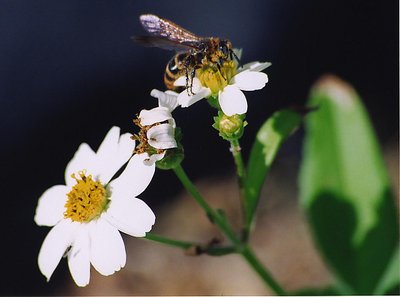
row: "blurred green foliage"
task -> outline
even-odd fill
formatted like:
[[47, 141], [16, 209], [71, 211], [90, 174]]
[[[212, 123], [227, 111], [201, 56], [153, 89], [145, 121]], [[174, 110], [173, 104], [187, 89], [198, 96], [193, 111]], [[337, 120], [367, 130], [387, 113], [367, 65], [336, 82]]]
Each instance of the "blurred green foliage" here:
[[379, 294], [392, 293], [399, 282], [399, 269], [392, 261], [398, 261], [398, 250], [399, 234], [397, 209], [377, 140], [366, 111], [358, 95], [350, 85], [333, 76], [326, 76], [319, 80], [310, 92], [309, 106], [319, 107], [317, 111], [306, 116], [304, 152], [300, 175], [300, 194], [301, 204], [307, 215], [317, 245], [336, 278], [335, 289], [342, 294]]

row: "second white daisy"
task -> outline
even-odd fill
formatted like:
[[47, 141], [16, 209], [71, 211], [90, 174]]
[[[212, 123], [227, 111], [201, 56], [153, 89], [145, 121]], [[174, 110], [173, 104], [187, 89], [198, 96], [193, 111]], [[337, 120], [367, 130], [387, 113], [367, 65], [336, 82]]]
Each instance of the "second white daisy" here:
[[140, 142], [135, 151], [139, 154], [146, 153], [150, 156], [144, 160], [146, 165], [152, 165], [157, 161], [161, 160], [166, 155], [166, 150], [176, 148], [177, 144], [175, 137], [176, 122], [172, 116], [172, 112], [178, 105], [177, 98], [178, 94], [172, 91], [162, 92], [153, 88], [150, 95], [158, 99], [158, 106], [150, 110], [142, 110], [139, 115], [137, 120], [134, 120], [134, 123], [141, 128], [140, 132], [133, 137]]
[[[178, 95], [178, 103], [183, 107], [187, 107], [204, 98], [212, 97], [218, 97], [218, 102], [221, 109], [227, 116], [231, 116], [235, 114], [245, 114], [248, 107], [246, 97], [242, 91], [250, 91], [262, 89], [268, 81], [268, 75], [260, 71], [265, 69], [272, 64], [268, 62], [251, 62], [236, 70], [236, 63], [231, 61], [223, 63], [225, 64], [218, 69], [217, 67], [204, 67], [196, 72], [196, 76], [193, 80], [192, 90], [193, 94], [185, 90]], [[184, 76], [175, 81], [175, 86], [186, 86], [186, 78]]]

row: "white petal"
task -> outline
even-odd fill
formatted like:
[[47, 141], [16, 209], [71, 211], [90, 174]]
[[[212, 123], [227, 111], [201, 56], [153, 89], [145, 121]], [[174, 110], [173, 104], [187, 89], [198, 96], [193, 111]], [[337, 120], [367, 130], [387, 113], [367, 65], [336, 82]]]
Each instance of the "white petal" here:
[[38, 262], [39, 268], [43, 275], [45, 275], [48, 281], [49, 281], [60, 260], [69, 246], [73, 243], [74, 237], [78, 224], [70, 222], [72, 220], [62, 220], [56, 225], [52, 228], [46, 237], [41, 247], [38, 257]]
[[148, 143], [153, 147], [159, 149], [168, 149], [177, 147], [177, 145], [176, 141], [174, 137], [174, 131], [173, 127], [169, 124], [160, 124], [149, 129], [147, 132]]
[[[93, 170], [86, 173], [91, 174], [94, 179], [101, 181], [104, 183], [108, 182], [107, 178], [110, 174], [111, 176], [117, 171], [119, 167], [115, 170], [114, 166], [113, 168], [108, 166], [112, 163], [110, 159], [115, 155], [118, 149], [118, 145], [120, 134], [120, 127], [113, 126], [108, 132], [99, 147], [96, 154], [96, 162], [93, 166]], [[113, 171], [111, 174], [109, 171]]]
[[120, 134], [120, 128], [115, 126], [109, 130], [104, 139], [100, 145], [98, 151], [97, 149], [97, 154], [98, 156], [112, 154], [116, 152], [117, 151]]
[[268, 75], [262, 72], [244, 71], [239, 73], [233, 77], [230, 83], [235, 85], [241, 89], [241, 90], [248, 91], [258, 90], [263, 88], [268, 81]]
[[[192, 85], [192, 90], [193, 94], [191, 94], [190, 90], [186, 89], [179, 94], [177, 99], [180, 106], [183, 107], [188, 107], [193, 104], [202, 99], [211, 95], [211, 91], [209, 88], [203, 87], [199, 79], [195, 77], [194, 77]], [[175, 81], [174, 85], [179, 86], [186, 86], [186, 77], [184, 76], [179, 78], [179, 79]]]
[[171, 112], [165, 107], [157, 107], [150, 110], [142, 110], [139, 115], [140, 123], [141, 125], [146, 126], [162, 122], [168, 120], [172, 118]]
[[176, 123], [174, 119], [175, 118], [172, 118], [168, 120], [168, 124], [174, 128], [175, 130], [176, 126]]
[[188, 94], [187, 90], [182, 91], [178, 96], [178, 102], [181, 107], [188, 107], [202, 99], [207, 97], [211, 95], [211, 91], [209, 88], [201, 87], [199, 90], [195, 91], [193, 89], [194, 94]]
[[135, 146], [135, 142], [136, 141], [132, 140], [132, 134], [130, 133], [126, 133], [120, 136], [120, 137], [118, 149], [118, 154], [120, 157], [121, 158], [125, 160], [125, 163], [132, 155], [133, 150], [134, 152]]
[[132, 155], [135, 148], [135, 142], [131, 138], [132, 135], [129, 132], [118, 137], [117, 142], [113, 143], [113, 145], [103, 150], [98, 156], [98, 162], [96, 163], [95, 170], [93, 173], [93, 175], [97, 180], [101, 182], [106, 185], [115, 174], [129, 159]]
[[146, 203], [139, 199], [135, 198], [127, 198], [125, 196], [118, 199], [111, 200], [108, 211], [103, 215], [110, 223], [121, 231], [132, 236], [140, 237], [145, 236], [145, 233], [150, 231], [152, 226], [155, 222], [155, 215]]
[[135, 197], [141, 193], [146, 189], [150, 182], [154, 174], [155, 170], [155, 166], [149, 166], [145, 165], [143, 161], [149, 157], [147, 153], [141, 154], [136, 154], [131, 158], [126, 167], [119, 177], [114, 180], [110, 182], [109, 186], [111, 191], [111, 195], [110, 199], [115, 199], [115, 197]]
[[220, 91], [218, 96], [220, 105], [222, 110], [227, 116], [231, 116], [235, 114], [243, 114], [247, 112], [247, 102], [246, 98], [243, 93], [239, 88], [234, 85], [227, 85], [222, 92]]
[[63, 214], [65, 210], [65, 204], [67, 200], [67, 193], [71, 190], [67, 186], [61, 185], [57, 185], [52, 187], [45, 191], [39, 199], [34, 219], [37, 225], [42, 226], [53, 226], [63, 219]]
[[177, 99], [178, 93], [171, 91], [162, 92], [158, 90], [154, 89], [153, 89], [150, 94], [153, 97], [158, 98], [158, 104], [160, 107], [164, 107], [168, 108], [168, 110], [172, 112], [178, 105]]
[[68, 164], [65, 171], [65, 177], [66, 185], [71, 187], [77, 183], [71, 176], [71, 174], [76, 174], [82, 170], [87, 170], [89, 173], [94, 171], [94, 167], [96, 163], [96, 155], [92, 149], [86, 143], [82, 143], [79, 147], [71, 161]]
[[262, 62], [254, 61], [256, 62], [251, 62], [244, 65], [243, 66], [243, 67], [238, 70], [242, 71], [249, 70], [256, 72], [259, 72], [271, 66], [272, 64], [269, 62]]
[[238, 58], [240, 60], [242, 56], [243, 49], [241, 48], [233, 48], [233, 51], [234, 53]]
[[166, 94], [176, 96], [178, 96], [178, 93], [174, 91], [170, 90], [166, 90], [165, 93]]
[[89, 282], [90, 278], [90, 266], [89, 247], [90, 247], [88, 231], [92, 222], [87, 224], [81, 224], [76, 237], [68, 254], [68, 265], [72, 276], [75, 282], [78, 286], [82, 287], [86, 286]]
[[182, 86], [186, 87], [186, 76], [183, 76], [179, 77], [176, 81], [175, 79], [174, 86]]
[[124, 267], [126, 262], [126, 255], [124, 243], [120, 234], [117, 228], [109, 224], [109, 222], [101, 218], [94, 222], [90, 229], [91, 250], [90, 255], [91, 263], [98, 272], [106, 276], [110, 275]]
[[[192, 83], [192, 91], [195, 93], [199, 91], [203, 87], [200, 80], [196, 77], [194, 77]], [[186, 80], [187, 82], [186, 76], [182, 76], [178, 78], [174, 83], [175, 86], [179, 86], [186, 87]]]
[[154, 154], [152, 155], [148, 158], [143, 161], [145, 165], [149, 166], [153, 166], [155, 163], [156, 162], [160, 160], [164, 157], [166, 152], [164, 151], [163, 153], [159, 154]]

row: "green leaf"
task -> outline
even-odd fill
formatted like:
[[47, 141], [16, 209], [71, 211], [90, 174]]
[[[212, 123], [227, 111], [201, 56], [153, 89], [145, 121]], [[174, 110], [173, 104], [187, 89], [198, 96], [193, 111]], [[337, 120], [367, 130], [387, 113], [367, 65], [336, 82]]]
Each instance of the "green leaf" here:
[[301, 203], [307, 214], [316, 240], [325, 258], [340, 282], [341, 288], [347, 288], [346, 294], [372, 294], [387, 267], [398, 241], [398, 229], [396, 208], [379, 147], [370, 122], [359, 97], [351, 86], [331, 75], [321, 79], [312, 90], [309, 102], [309, 106], [318, 106], [319, 110], [306, 117], [306, 135], [303, 160], [300, 175], [300, 189]]
[[246, 224], [247, 228], [250, 228], [252, 223], [255, 211], [259, 200], [260, 192], [266, 176], [275, 158], [278, 151], [282, 144], [296, 129], [300, 125], [302, 118], [301, 114], [293, 110], [285, 109], [274, 113], [263, 125], [258, 132], [250, 154], [247, 171], [247, 177], [245, 183], [245, 196]]
[[385, 295], [383, 294], [400, 295], [400, 246], [398, 246], [392, 258], [388, 267], [378, 285], [374, 295]]

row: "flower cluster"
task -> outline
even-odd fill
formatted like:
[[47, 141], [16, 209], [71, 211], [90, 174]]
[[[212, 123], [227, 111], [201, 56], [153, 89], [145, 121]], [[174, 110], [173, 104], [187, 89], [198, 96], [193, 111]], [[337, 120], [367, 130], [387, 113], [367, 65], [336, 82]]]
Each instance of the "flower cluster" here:
[[[158, 106], [148, 110], [142, 110], [134, 121], [139, 128], [139, 133], [132, 135], [128, 133], [121, 135], [118, 127], [111, 128], [96, 153], [87, 144], [83, 143], [67, 166], [65, 172], [65, 185], [57, 185], [50, 188], [40, 196], [34, 219], [37, 225], [53, 227], [46, 237], [39, 252], [38, 263], [41, 272], [49, 280], [62, 257], [66, 255], [72, 277], [78, 286], [86, 286], [90, 281], [90, 265], [103, 275], [110, 275], [124, 267], [126, 260], [125, 246], [119, 231], [137, 237], [143, 237], [150, 231], [155, 221], [155, 215], [146, 203], [136, 197], [146, 189], [152, 179], [156, 167], [163, 169], [172, 169], [183, 160], [183, 149], [180, 143], [180, 131], [171, 113], [178, 107], [187, 107], [204, 98], [219, 110], [214, 125], [224, 139], [231, 140], [240, 138], [246, 123], [244, 119], [247, 109], [247, 100], [243, 92], [262, 89], [268, 81], [268, 76], [261, 71], [268, 67], [270, 63], [253, 62], [240, 67], [236, 61], [230, 60], [220, 65], [209, 63], [196, 70], [191, 87], [192, 93], [186, 88], [181, 92], [152, 90], [150, 95], [158, 99]], [[184, 76], [177, 79], [174, 84], [177, 87], [187, 86], [188, 77]]]
[[[241, 115], [246, 113], [248, 108], [246, 97], [242, 91], [250, 91], [262, 89], [268, 81], [268, 75], [261, 72], [272, 64], [268, 62], [261, 63], [259, 62], [252, 62], [240, 67], [233, 61], [224, 62], [223, 67], [211, 66], [205, 66], [196, 71], [196, 76], [193, 80], [193, 95], [186, 91], [181, 92], [178, 97], [178, 102], [180, 106], [187, 107], [204, 98], [218, 98], [219, 107], [225, 115], [230, 116], [237, 114]], [[186, 86], [186, 77], [181, 77], [175, 82], [175, 86]]]
[[142, 110], [137, 118], [134, 122], [140, 129], [139, 133], [133, 136], [133, 139], [138, 140], [139, 144], [135, 150], [137, 154], [146, 153], [150, 156], [144, 161], [148, 165], [152, 165], [166, 157], [166, 153], [178, 147], [178, 145], [175, 134], [176, 127], [176, 123], [172, 115], [172, 113], [178, 105], [176, 92], [170, 91], [162, 92], [153, 88], [150, 95], [158, 99], [158, 106], [150, 110]]

